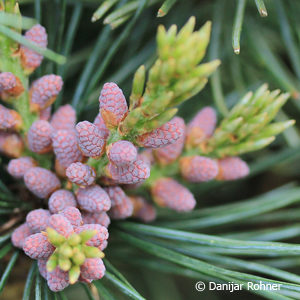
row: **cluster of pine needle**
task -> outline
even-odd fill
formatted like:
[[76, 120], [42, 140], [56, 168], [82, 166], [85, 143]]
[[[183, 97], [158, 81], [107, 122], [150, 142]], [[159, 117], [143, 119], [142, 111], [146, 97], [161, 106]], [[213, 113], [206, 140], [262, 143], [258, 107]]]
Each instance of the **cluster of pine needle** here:
[[[300, 299], [300, 189], [299, 185], [300, 135], [297, 122], [300, 114], [300, 3], [293, 0], [180, 1], [176, 0], [81, 0], [75, 1], [8, 0], [0, 2], [0, 236], [0, 299], [92, 299], [165, 299], [234, 298]], [[136, 199], [129, 214], [120, 217], [122, 209], [110, 212], [109, 238], [97, 251], [84, 244], [96, 231], [89, 231], [67, 238], [46, 227], [40, 230], [40, 237], [63, 249], [52, 253], [49, 270], [60, 266], [71, 272], [66, 284], [55, 292], [57, 278], [47, 283], [39, 262], [32, 260], [11, 241], [14, 230], [24, 223], [28, 214], [48, 209], [48, 195], [42, 196], [22, 180], [14, 178], [8, 167], [11, 161], [21, 156], [30, 157], [42, 167], [56, 173], [62, 187], [75, 195], [99, 184], [113, 198], [108, 189], [119, 188], [128, 199]], [[59, 92], [42, 107], [52, 114], [67, 106], [77, 116], [77, 143], [83, 152], [73, 171], [55, 166], [55, 156], [51, 151], [39, 152], [30, 146], [30, 131], [35, 121], [42, 117], [42, 110], [32, 106], [34, 83], [53, 73], [65, 83]], [[75, 249], [79, 244], [85, 256], [101, 260], [101, 274], [92, 281], [79, 279], [82, 262], [70, 256], [75, 269], [67, 266], [69, 261], [59, 258], [69, 244]], [[104, 128], [107, 135], [98, 146], [99, 155], [87, 155], [90, 150], [80, 143], [80, 124]], [[128, 164], [119, 167], [111, 149], [120, 142], [126, 142], [137, 157], [131, 163], [143, 160], [144, 176]], [[206, 290], [200, 293], [194, 288], [197, 281], [243, 284], [244, 290], [231, 293]], [[48, 35], [48, 47], [42, 47], [26, 38], [25, 32], [37, 24], [44, 26]], [[116, 90], [116, 85], [104, 85], [113, 81], [124, 91], [117, 90], [125, 105], [105, 108], [105, 91]], [[25, 54], [27, 50], [43, 61], [35, 70], [26, 67]], [[280, 290], [254, 290], [246, 287], [248, 283], [279, 284]], [[73, 213], [85, 215], [93, 213], [86, 201], [78, 204], [74, 199]], [[6, 87], [8, 72], [16, 77], [15, 88]], [[151, 209], [139, 214], [145, 202]], [[51, 218], [62, 218], [63, 212], [58, 211]], [[51, 189], [51, 185], [43, 187], [42, 194]], [[115, 147], [122, 154], [127, 148]], [[82, 169], [89, 171], [80, 179]], [[30, 254], [31, 246], [24, 252]]]

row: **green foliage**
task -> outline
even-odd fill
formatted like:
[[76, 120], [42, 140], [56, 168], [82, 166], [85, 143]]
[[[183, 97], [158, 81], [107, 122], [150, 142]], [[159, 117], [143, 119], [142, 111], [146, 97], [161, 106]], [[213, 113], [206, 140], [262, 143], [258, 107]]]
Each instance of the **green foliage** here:
[[34, 25], [36, 24], [36, 21], [33, 19], [25, 17], [21, 17], [21, 16], [5, 12], [0, 12], [0, 21], [1, 25], [9, 26], [18, 29], [29, 29]]
[[[159, 209], [159, 218], [156, 223], [146, 226], [130, 222], [112, 224], [111, 241], [106, 253], [108, 258], [117, 268], [112, 267], [105, 261], [108, 272], [107, 279], [95, 282], [93, 287], [83, 284], [57, 294], [49, 291], [43, 278], [38, 275], [37, 266], [33, 263], [27, 275], [23, 299], [75, 299], [81, 290], [86, 294], [80, 299], [97, 299], [96, 292], [105, 299], [122, 299], [126, 297], [136, 299], [152, 299], [148, 290], [166, 289], [164, 283], [157, 280], [147, 282], [142, 278], [141, 269], [154, 278], [159, 272], [176, 285], [187, 288], [178, 292], [178, 298], [184, 299], [202, 296], [194, 293], [194, 285], [198, 280], [224, 282], [233, 281], [239, 283], [262, 281], [266, 283], [280, 282], [282, 286], [281, 292], [259, 291], [254, 295], [272, 299], [299, 299], [299, 212], [300, 190], [295, 185], [274, 189], [284, 183], [299, 180], [299, 136], [297, 128], [290, 128], [271, 146], [258, 153], [249, 153], [251, 177], [237, 183], [212, 183], [188, 186], [198, 199], [199, 208], [189, 214], [179, 214]], [[171, 22], [182, 26], [190, 15], [195, 15], [200, 25], [212, 18], [212, 40], [208, 51], [210, 60], [218, 58], [222, 60], [222, 64], [211, 80], [212, 92], [207, 88], [198, 96], [179, 107], [179, 113], [188, 120], [203, 106], [213, 102], [224, 117], [216, 134], [210, 141], [210, 154], [217, 157], [227, 154], [233, 155], [251, 150], [271, 142], [273, 136], [290, 126], [294, 122], [287, 119], [299, 119], [299, 52], [299, 2], [292, 0], [266, 1], [269, 17], [260, 19], [255, 4], [261, 14], [267, 15], [263, 1], [231, 1], [224, 10], [224, 1], [177, 1], [165, 17], [158, 20], [168, 26]], [[50, 51], [42, 52], [46, 57], [55, 62], [64, 60], [60, 55], [67, 57], [67, 63], [58, 66], [49, 61], [44, 62], [39, 75], [48, 73], [52, 70], [63, 76], [66, 83], [63, 97], [57, 101], [57, 106], [70, 100], [78, 108], [79, 116], [91, 119], [97, 114], [97, 99], [102, 82], [112, 80], [124, 87], [127, 96], [131, 93], [130, 101], [132, 110], [147, 91], [146, 85], [151, 76], [145, 76], [153, 62], [156, 15], [159, 8], [167, 11], [174, 1], [103, 1], [98, 9], [99, 1], [74, 1], [21, 1], [21, 12], [42, 22], [49, 29]], [[1, 217], [0, 258], [4, 267], [1, 275], [0, 286], [6, 299], [6, 289], [13, 289], [9, 282], [14, 281], [13, 270], [22, 273], [27, 272], [16, 265], [16, 259], [25, 260], [17, 251], [13, 250], [10, 241], [11, 229], [6, 225], [19, 223], [30, 207], [40, 207], [41, 203], [33, 203], [22, 196], [22, 184], [11, 180], [5, 170], [8, 160], [2, 159], [0, 174], [0, 211]], [[20, 42], [20, 29], [30, 27], [32, 19], [22, 18], [22, 23], [5, 11], [0, 13], [1, 51], [10, 49], [4, 46]], [[292, 100], [282, 109], [286, 94], [277, 95], [277, 91], [267, 92], [265, 86], [237, 101], [248, 91], [256, 88], [267, 81], [272, 89], [278, 88], [291, 94]], [[173, 103], [159, 118], [169, 119], [175, 112]], [[105, 28], [98, 23], [91, 25], [88, 21], [93, 14], [93, 22], [104, 17], [109, 26]], [[11, 70], [6, 61], [0, 60], [1, 70]], [[147, 131], [158, 125], [155, 118], [147, 126]], [[270, 123], [272, 115], [281, 108], [274, 123]], [[27, 112], [21, 101], [17, 105], [19, 111]], [[221, 293], [210, 293], [207, 297], [222, 297]], [[240, 56], [233, 56], [232, 43], [236, 53], [240, 47]], [[120, 28], [112, 32], [109, 27]], [[133, 74], [137, 68], [131, 88]], [[3, 45], [3, 38], [9, 42]], [[272, 112], [266, 117], [264, 112]]]
[[65, 59], [63, 56], [59, 55], [48, 49], [44, 49], [35, 45], [35, 44], [29, 41], [23, 37], [19, 34], [8, 28], [2, 25], [0, 25], [0, 32], [11, 39], [12, 39], [16, 42], [21, 44], [33, 50], [49, 59], [53, 60], [54, 61], [59, 64], [61, 64], [65, 63]]
[[268, 14], [263, 0], [255, 0], [256, 5], [259, 12], [262, 17], [267, 17]]
[[167, 32], [161, 25], [158, 30], [157, 36], [158, 58], [150, 70], [144, 93], [143, 93], [145, 81], [145, 70], [143, 66], [138, 69], [134, 77], [132, 92], [130, 99], [130, 111], [120, 128], [123, 135], [128, 135], [132, 136], [144, 133], [155, 129], [171, 119], [177, 111], [172, 108], [178, 105], [197, 94], [202, 90], [207, 82], [207, 77], [211, 75], [218, 66], [220, 62], [217, 60], [207, 63], [199, 65], [205, 54], [209, 42], [211, 23], [206, 23], [199, 31], [193, 32], [195, 25], [195, 18], [192, 17], [182, 29], [177, 33], [177, 28], [174, 24]]
[[[121, 3], [121, 5], [116, 7], [113, 11], [106, 16], [103, 22], [104, 24], [108, 24], [110, 25], [112, 29], [114, 29], [126, 22], [134, 13], [137, 9], [139, 5], [139, 1], [137, 0], [132, 0], [134, 1], [130, 1], [127, 3]], [[92, 17], [92, 22], [94, 22], [100, 19], [113, 7], [119, 2], [115, 0], [107, 0], [102, 3], [94, 13]], [[151, 6], [161, 1], [159, 0], [149, 0], [151, 1], [147, 1], [147, 6]]]
[[213, 136], [208, 142], [203, 152], [218, 157], [234, 156], [253, 151], [258, 150], [265, 147], [274, 141], [276, 135], [282, 132], [294, 124], [295, 120], [290, 120], [283, 122], [278, 122], [269, 124], [276, 116], [279, 110], [287, 101], [289, 94], [280, 94], [279, 90], [271, 91], [267, 90], [267, 85], [262, 85], [254, 94], [250, 92], [245, 95], [232, 109], [216, 130]]
[[168, 0], [164, 1], [162, 5], [159, 9], [157, 15], [157, 17], [162, 17], [166, 15], [177, 1], [178, 0]]
[[89, 230], [83, 231], [78, 234], [74, 233], [67, 238], [62, 235], [58, 233], [52, 228], [48, 227], [47, 229], [47, 233], [50, 243], [55, 246], [55, 250], [49, 258], [47, 262], [47, 271], [53, 271], [58, 265], [63, 271], [68, 271], [69, 275], [69, 280], [72, 285], [77, 281], [80, 274], [80, 266], [84, 263], [86, 258], [103, 258], [104, 255], [98, 248], [90, 246], [86, 246], [85, 243], [93, 237], [97, 233], [93, 230]]

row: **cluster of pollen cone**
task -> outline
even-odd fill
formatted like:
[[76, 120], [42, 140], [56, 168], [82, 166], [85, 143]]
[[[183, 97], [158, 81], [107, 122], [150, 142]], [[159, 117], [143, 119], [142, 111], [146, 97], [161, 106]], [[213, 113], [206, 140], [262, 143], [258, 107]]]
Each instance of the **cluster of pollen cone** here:
[[[105, 83], [99, 98], [99, 111], [93, 123], [88, 121], [76, 122], [76, 110], [69, 105], [62, 106], [52, 114], [52, 105], [62, 88], [63, 82], [60, 76], [46, 75], [33, 82], [29, 90], [24, 88], [19, 78], [10, 72], [1, 72], [0, 77], [0, 90], [1, 98], [7, 105], [0, 105], [0, 151], [11, 158], [7, 168], [10, 175], [19, 180], [23, 180], [28, 190], [38, 198], [45, 199], [48, 209], [40, 208], [32, 211], [27, 214], [25, 223], [16, 228], [12, 236], [12, 241], [15, 246], [23, 249], [28, 256], [37, 260], [40, 273], [46, 279], [50, 289], [54, 291], [59, 291], [78, 281], [89, 282], [104, 277], [105, 267], [102, 261], [107, 244], [110, 219], [122, 219], [134, 217], [146, 222], [154, 221], [156, 214], [156, 205], [179, 211], [190, 211], [195, 207], [196, 202], [191, 192], [183, 185], [170, 177], [160, 176], [150, 177], [152, 167], [164, 169], [176, 163], [183, 180], [196, 183], [214, 180], [233, 180], [246, 176], [249, 171], [247, 164], [237, 157], [217, 159], [196, 155], [189, 155], [189, 150], [196, 146], [205, 148], [207, 142], [214, 133], [217, 121], [216, 112], [211, 107], [205, 107], [186, 125], [182, 118], [175, 117], [164, 125], [138, 136], [127, 135], [122, 134], [122, 125], [129, 112], [127, 103], [122, 91], [115, 83]], [[43, 56], [21, 45], [19, 50], [20, 62], [27, 75], [32, 72], [41, 64]], [[30, 110], [35, 119], [25, 131], [21, 114], [10, 108], [12, 99], [17, 102], [23, 93], [27, 93], [30, 104]], [[25, 37], [41, 47], [47, 47], [47, 33], [41, 25], [36, 25], [26, 33]], [[39, 161], [34, 159], [35, 155], [52, 154], [53, 165], [50, 170], [39, 166]], [[154, 204], [139, 195], [135, 190], [143, 184], [150, 191]], [[147, 185], [143, 183], [149, 178]]]

